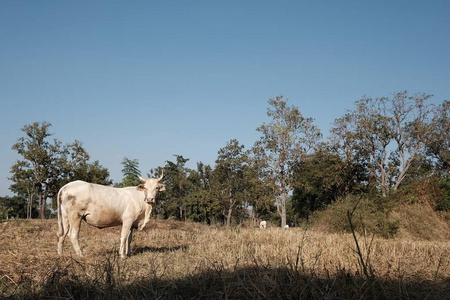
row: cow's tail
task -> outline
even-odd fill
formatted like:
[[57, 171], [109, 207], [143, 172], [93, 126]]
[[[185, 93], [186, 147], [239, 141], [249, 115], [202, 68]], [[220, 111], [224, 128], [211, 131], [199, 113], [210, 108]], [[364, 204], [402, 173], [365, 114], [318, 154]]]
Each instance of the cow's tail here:
[[64, 234], [64, 224], [62, 216], [61, 207], [61, 196], [63, 189], [64, 188], [61, 188], [58, 193], [57, 198], [57, 207], [58, 225], [58, 229], [57, 234], [58, 238], [63, 236]]

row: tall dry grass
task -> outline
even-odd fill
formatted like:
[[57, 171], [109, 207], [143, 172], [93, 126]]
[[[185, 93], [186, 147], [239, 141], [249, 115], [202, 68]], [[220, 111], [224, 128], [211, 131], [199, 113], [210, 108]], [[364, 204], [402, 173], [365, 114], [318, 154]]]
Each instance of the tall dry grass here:
[[57, 225], [54, 220], [6, 221], [0, 224], [0, 297], [22, 299], [42, 299], [46, 298], [73, 299], [291, 299], [450, 299], [450, 241], [416, 241], [404, 239], [383, 239], [357, 235], [361, 254], [373, 277], [369, 280], [365, 275], [351, 234], [328, 234], [316, 231], [305, 231], [299, 228], [281, 229], [234, 228], [229, 230], [190, 223], [154, 221], [142, 232], [134, 232], [131, 258], [120, 260], [117, 255], [120, 227], [101, 230], [82, 224], [80, 242], [86, 257], [81, 259], [76, 257], [68, 239], [65, 244], [65, 257], [58, 257], [56, 251], [56, 233]]

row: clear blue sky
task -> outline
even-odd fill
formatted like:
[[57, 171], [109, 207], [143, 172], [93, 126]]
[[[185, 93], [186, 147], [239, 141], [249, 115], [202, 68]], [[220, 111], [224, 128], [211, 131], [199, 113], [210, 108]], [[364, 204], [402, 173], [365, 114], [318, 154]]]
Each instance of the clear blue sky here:
[[79, 139], [92, 157], [110, 170], [111, 178], [116, 182], [122, 180], [121, 163], [123, 157], [139, 160], [141, 172], [145, 174], [152, 168], [164, 165], [166, 160], [174, 160], [173, 153], [192, 159], [187, 166], [194, 168], [198, 161], [214, 165], [218, 150], [234, 137], [249, 149], [260, 135], [254, 130], [266, 120], [267, 100], [282, 94], [306, 116], [314, 118], [316, 124], [326, 136], [334, 120], [353, 107], [354, 101], [365, 95], [374, 97], [389, 96], [401, 90], [434, 94], [433, 101], [439, 103], [450, 97], [450, 1], [210, 1], [38, 1], [2, 0], [0, 6], [0, 196], [9, 195], [9, 169], [19, 157], [11, 148], [22, 134], [21, 128], [36, 121], [46, 121], [52, 123], [51, 132], [65, 144]]

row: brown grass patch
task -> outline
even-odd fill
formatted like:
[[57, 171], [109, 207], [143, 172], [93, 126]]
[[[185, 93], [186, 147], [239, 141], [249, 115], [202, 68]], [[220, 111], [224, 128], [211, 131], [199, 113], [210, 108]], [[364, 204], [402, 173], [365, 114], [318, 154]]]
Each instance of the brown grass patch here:
[[[375, 277], [375, 281], [371, 282], [364, 278], [351, 234], [328, 234], [317, 231], [305, 231], [299, 228], [282, 229], [270, 227], [266, 230], [237, 228], [231, 230], [209, 227], [200, 224], [162, 221], [152, 221], [143, 232], [134, 232], [131, 257], [122, 261], [117, 257], [120, 227], [99, 230], [83, 223], [80, 235], [80, 244], [86, 257], [81, 259], [76, 257], [69, 240], [64, 244], [65, 256], [61, 258], [56, 254], [56, 238], [57, 224], [55, 220], [19, 220], [0, 223], [0, 297], [9, 297], [21, 299], [35, 298], [116, 299], [130, 298], [159, 299], [329, 299], [379, 298], [416, 299], [441, 299], [450, 295], [450, 242], [436, 240], [386, 239], [358, 236], [362, 251]], [[369, 288], [369, 284], [375, 284], [375, 295]]]
[[450, 240], [450, 222], [443, 217], [443, 214], [440, 214], [433, 209], [428, 203], [422, 203], [420, 204], [403, 204], [395, 207], [390, 216], [391, 219], [399, 220], [400, 223], [399, 236], [411, 239], [420, 240], [435, 240], [437, 239]]

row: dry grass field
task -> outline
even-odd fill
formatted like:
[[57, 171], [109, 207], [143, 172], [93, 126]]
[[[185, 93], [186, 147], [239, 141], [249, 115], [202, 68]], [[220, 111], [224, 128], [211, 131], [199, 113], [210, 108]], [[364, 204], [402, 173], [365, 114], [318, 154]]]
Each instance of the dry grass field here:
[[[292, 299], [450, 299], [450, 241], [422, 241], [402, 239], [386, 239], [357, 236], [361, 249], [358, 254], [352, 234], [330, 234], [293, 228], [286, 230], [275, 228], [260, 230], [256, 228], [237, 228], [229, 229], [210, 227], [198, 224], [164, 221], [151, 221], [143, 232], [134, 232], [131, 257], [123, 260], [117, 257], [120, 227], [98, 230], [83, 223], [79, 241], [86, 257], [80, 259], [76, 257], [69, 240], [65, 241], [65, 255], [60, 258], [56, 252], [57, 220], [13, 220], [0, 223], [0, 298], [23, 299]], [[361, 262], [361, 256], [366, 268], [366, 273]]]

